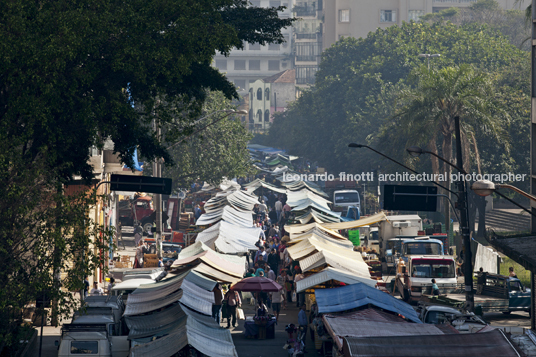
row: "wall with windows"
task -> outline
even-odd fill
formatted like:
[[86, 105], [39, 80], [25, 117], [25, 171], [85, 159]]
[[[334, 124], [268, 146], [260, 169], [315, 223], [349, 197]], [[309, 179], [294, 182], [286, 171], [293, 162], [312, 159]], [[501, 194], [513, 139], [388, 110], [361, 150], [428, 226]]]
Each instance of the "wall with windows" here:
[[[324, 2], [324, 15], [322, 41], [322, 47], [324, 50], [343, 37], [366, 37], [369, 32], [374, 31], [378, 28], [383, 28], [412, 20], [416, 21], [424, 14], [438, 11], [452, 7], [466, 7], [478, 0], [358, 0], [330, 0]], [[515, 0], [497, 0], [502, 8], [511, 9], [515, 7]]]
[[[245, 43], [244, 50], [232, 50], [228, 58], [220, 54], [216, 54], [213, 65], [226, 75], [229, 80], [234, 83], [241, 95], [246, 95], [250, 87], [256, 80], [270, 76], [285, 70], [293, 68], [292, 51], [293, 29], [289, 28], [282, 30], [286, 42], [282, 44], [271, 44], [263, 46], [256, 44]], [[288, 18], [292, 16], [292, 12], [293, 0], [250, 0], [251, 6], [262, 7], [272, 7], [287, 6], [286, 10], [279, 13], [279, 17]]]

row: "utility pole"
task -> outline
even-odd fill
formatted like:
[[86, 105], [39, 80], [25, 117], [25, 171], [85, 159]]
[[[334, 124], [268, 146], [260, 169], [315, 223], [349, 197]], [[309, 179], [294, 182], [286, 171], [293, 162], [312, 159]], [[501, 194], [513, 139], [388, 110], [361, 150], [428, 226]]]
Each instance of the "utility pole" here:
[[[531, 166], [531, 179], [530, 192], [532, 195], [536, 195], [536, 169], [535, 165], [536, 153], [536, 117], [535, 113], [536, 107], [536, 38], [536, 0], [532, 0], [532, 42], [531, 71], [531, 122], [531, 143], [530, 148]], [[536, 289], [535, 272], [531, 270], [531, 330], [536, 330], [536, 321], [535, 317], [536, 309]], [[530, 199], [530, 204], [532, 213], [531, 220], [531, 233], [536, 234], [536, 202]]]
[[[157, 254], [158, 258], [162, 257], [162, 195], [157, 193], [154, 197], [154, 203], [156, 215], [155, 219], [156, 227], [155, 237]], [[161, 178], [161, 163], [160, 158], [157, 158], [153, 164], [153, 177]], [[161, 138], [161, 130], [157, 119], [155, 114], [155, 118], [153, 121], [155, 131], [157, 135], [157, 138], [160, 142]]]
[[[460, 229], [463, 241], [464, 249], [464, 275], [466, 299], [466, 307], [468, 311], [473, 312], [474, 310], [473, 274], [471, 243], [468, 214], [467, 196], [465, 180], [458, 180], [458, 208], [460, 211]], [[457, 115], [455, 118], [456, 144], [457, 167], [463, 169], [463, 158], [461, 144], [461, 139], [460, 120]]]

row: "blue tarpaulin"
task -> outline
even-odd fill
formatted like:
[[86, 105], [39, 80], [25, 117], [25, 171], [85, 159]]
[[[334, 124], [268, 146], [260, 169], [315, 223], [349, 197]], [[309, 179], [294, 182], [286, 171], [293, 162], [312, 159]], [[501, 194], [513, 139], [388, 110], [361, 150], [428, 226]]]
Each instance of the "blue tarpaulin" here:
[[327, 313], [340, 312], [349, 310], [370, 304], [385, 310], [400, 314], [409, 320], [417, 323], [421, 323], [415, 310], [408, 304], [386, 293], [362, 283], [358, 283], [337, 288], [325, 289], [316, 289], [315, 294], [318, 307], [320, 313]]

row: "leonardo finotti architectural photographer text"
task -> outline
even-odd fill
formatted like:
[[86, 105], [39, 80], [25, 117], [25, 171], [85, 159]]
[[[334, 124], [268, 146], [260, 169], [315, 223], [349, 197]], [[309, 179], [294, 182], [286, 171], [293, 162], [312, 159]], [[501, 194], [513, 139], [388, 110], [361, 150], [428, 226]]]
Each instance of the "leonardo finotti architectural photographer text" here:
[[337, 175], [325, 173], [319, 174], [297, 174], [283, 173], [283, 181], [303, 180], [304, 181], [332, 181], [338, 179], [342, 181], [360, 181], [371, 182], [377, 180], [381, 182], [445, 182], [472, 181], [487, 180], [499, 183], [525, 181], [527, 174], [501, 173], [503, 174], [482, 174], [472, 173], [468, 174], [456, 173], [450, 173], [450, 180], [448, 180], [449, 175], [446, 173], [433, 174], [427, 173], [415, 174], [406, 172], [390, 174], [385, 174], [381, 173], [376, 175], [372, 172], [364, 172], [357, 174], [349, 174], [342, 172]]

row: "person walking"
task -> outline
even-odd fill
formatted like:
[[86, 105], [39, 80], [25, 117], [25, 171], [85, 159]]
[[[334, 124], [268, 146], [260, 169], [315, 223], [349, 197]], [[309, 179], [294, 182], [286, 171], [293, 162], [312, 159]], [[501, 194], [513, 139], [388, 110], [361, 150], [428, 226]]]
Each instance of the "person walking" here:
[[115, 284], [115, 280], [113, 276], [112, 275], [109, 279], [109, 283], [107, 289], [108, 295], [112, 295], [112, 289]]
[[133, 268], [143, 268], [143, 264], [144, 250], [145, 250], [143, 241], [141, 240], [140, 240], [136, 249], [134, 265]]
[[237, 321], [237, 308], [241, 307], [241, 300], [239, 295], [236, 291], [232, 290], [229, 289], [225, 296], [225, 301], [227, 302], [228, 316], [229, 316], [227, 322], [227, 328], [231, 328], [231, 319], [233, 327], [236, 327]]
[[277, 217], [277, 222], [279, 222], [281, 216], [282, 208], [283, 210], [283, 205], [280, 198], [279, 198], [274, 205]]
[[[281, 308], [281, 304], [284, 300], [284, 288], [276, 292], [272, 292], [270, 298], [271, 298], [273, 314], [274, 314], [276, 318], [276, 322], [278, 322], [278, 318], [280, 313]], [[278, 276], [280, 277], [277, 277], [277, 283], [278, 283], [282, 286], [284, 285], [282, 276]]]
[[221, 313], [222, 303], [224, 296], [223, 297], [222, 287], [220, 283], [219, 283], [213, 288], [214, 298], [214, 303], [212, 306], [212, 318], [214, 318], [217, 323], [220, 324], [220, 319]]
[[[303, 275], [299, 266], [295, 266], [295, 274], [294, 281], [296, 290], [297, 288], [297, 284], [300, 280], [304, 279], [304, 275]], [[303, 304], [305, 303], [305, 292], [303, 291], [304, 292], [297, 293], [297, 307], [299, 307]]]
[[[267, 261], [270, 266], [274, 271], [275, 273], [275, 277], [279, 276], [278, 275], [279, 269], [278, 269], [280, 261], [280, 258], [276, 248], [272, 248], [267, 258]], [[275, 279], [276, 278], [272, 279], [275, 280]]]
[[514, 270], [514, 267], [509, 267], [509, 277], [517, 278], [517, 276]]
[[[306, 338], [308, 326], [308, 320], [306, 312], [306, 305], [302, 303], [298, 316], [298, 322], [299, 326], [302, 331], [303, 335], [302, 340], [304, 344], [305, 347], [306, 343]], [[305, 348], [304, 351], [305, 353]]]

